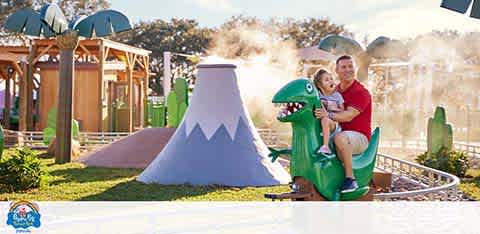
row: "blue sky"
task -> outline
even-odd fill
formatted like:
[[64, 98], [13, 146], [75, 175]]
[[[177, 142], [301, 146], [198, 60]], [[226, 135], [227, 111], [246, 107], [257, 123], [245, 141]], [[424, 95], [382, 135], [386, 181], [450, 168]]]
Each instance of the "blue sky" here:
[[160, 0], [111, 0], [112, 8], [122, 11], [134, 21], [160, 19], [168, 20], [173, 17], [180, 18], [190, 18], [195, 19], [203, 26], [218, 26], [231, 16], [240, 14], [267, 19], [271, 17], [292, 17], [297, 19], [309, 17], [329, 17], [334, 23], [344, 24], [359, 37], [368, 34], [371, 39], [380, 35], [398, 38], [410, 37], [436, 29], [455, 29], [461, 31], [477, 31], [480, 27], [480, 20], [471, 18], [466, 15], [459, 14], [439, 7], [442, 0], [340, 0], [336, 1], [326, 0], [203, 0], [178, 0], [174, 1]]

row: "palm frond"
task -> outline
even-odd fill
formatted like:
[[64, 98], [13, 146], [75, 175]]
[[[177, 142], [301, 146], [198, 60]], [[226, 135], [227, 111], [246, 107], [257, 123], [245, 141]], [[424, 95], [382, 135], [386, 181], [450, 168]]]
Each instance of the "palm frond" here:
[[51, 28], [56, 34], [60, 34], [64, 32], [67, 28], [68, 24], [65, 16], [58, 5], [54, 4], [45, 4], [41, 9], [40, 13], [41, 17]]
[[14, 32], [23, 33], [26, 35], [35, 36], [40, 36], [42, 33], [46, 37], [51, 37], [56, 36], [54, 32], [41, 18], [40, 14], [31, 9], [25, 9], [19, 10], [14, 13], [8, 17], [4, 26], [7, 29]]
[[95, 36], [102, 37], [111, 35], [113, 33], [117, 33], [128, 30], [132, 29], [130, 21], [125, 15], [117, 11], [111, 10], [103, 10], [105, 11], [100, 11], [92, 15], [87, 17], [80, 20], [75, 24], [74, 29], [79, 31], [79, 35], [87, 38], [91, 38], [93, 36], [93, 32], [95, 32]]

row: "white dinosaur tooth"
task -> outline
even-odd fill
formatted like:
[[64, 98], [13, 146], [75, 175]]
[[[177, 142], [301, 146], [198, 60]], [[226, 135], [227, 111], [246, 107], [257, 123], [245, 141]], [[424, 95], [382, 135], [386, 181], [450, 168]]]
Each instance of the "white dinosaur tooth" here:
[[286, 114], [282, 112], [281, 115], [281, 117], [285, 117], [286, 115]]
[[291, 112], [289, 111], [287, 111], [287, 115], [291, 115]]
[[295, 107], [293, 107], [293, 112], [296, 112], [298, 109]]

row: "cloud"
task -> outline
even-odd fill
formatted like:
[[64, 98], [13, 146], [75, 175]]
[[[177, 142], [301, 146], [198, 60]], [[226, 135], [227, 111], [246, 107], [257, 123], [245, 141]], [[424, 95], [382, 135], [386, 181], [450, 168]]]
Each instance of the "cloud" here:
[[230, 13], [234, 13], [238, 12], [238, 9], [234, 7], [230, 1], [231, 0], [191, 0], [193, 3], [202, 8], [215, 11], [225, 12]]

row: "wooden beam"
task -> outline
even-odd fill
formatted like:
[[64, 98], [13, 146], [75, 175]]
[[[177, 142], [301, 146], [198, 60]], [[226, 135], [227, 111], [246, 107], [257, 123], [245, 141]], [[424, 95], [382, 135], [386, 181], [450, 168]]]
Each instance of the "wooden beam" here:
[[104, 51], [105, 49], [104, 54], [103, 56], [105, 60], [107, 59], [110, 51], [110, 48], [108, 47], [104, 47]]
[[[49, 45], [42, 50], [37, 56], [32, 59], [34, 60], [31, 60], [33, 64], [37, 63], [41, 57], [47, 53], [53, 46], [53, 44], [52, 44], [50, 45]], [[33, 51], [33, 52], [35, 56], [36, 51]], [[33, 49], [33, 50], [37, 50], [35, 49], [37, 48]]]
[[19, 63], [12, 63], [12, 65], [16, 72], [21, 76], [22, 76], [24, 75], [22, 69], [18, 64]]
[[0, 66], [0, 76], [5, 80], [9, 79], [8, 78], [8, 74], [4, 67], [2, 66]]
[[[97, 63], [99, 62], [99, 58], [93, 54], [86, 48], [85, 47], [85, 46], [80, 44], [79, 47], [80, 49], [81, 47], [81, 51], [82, 49], [85, 53], [86, 54], [93, 57], [94, 59]], [[103, 52], [102, 52], [98, 54], [103, 54]]]
[[150, 54], [152, 52], [147, 50], [135, 47], [121, 43], [112, 41], [107, 39], [101, 39], [106, 47], [117, 50], [127, 52], [125, 53], [140, 55], [146, 56]]

